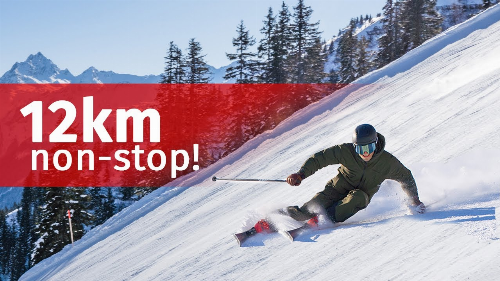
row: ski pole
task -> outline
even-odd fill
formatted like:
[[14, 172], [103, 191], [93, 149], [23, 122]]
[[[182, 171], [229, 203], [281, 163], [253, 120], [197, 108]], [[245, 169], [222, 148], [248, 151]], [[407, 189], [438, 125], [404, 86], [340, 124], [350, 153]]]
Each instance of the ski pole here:
[[223, 181], [245, 181], [256, 182], [254, 181], [263, 182], [286, 182], [286, 180], [278, 179], [241, 179], [223, 178], [217, 178], [215, 175], [213, 178], [212, 176], [212, 181], [222, 180]]

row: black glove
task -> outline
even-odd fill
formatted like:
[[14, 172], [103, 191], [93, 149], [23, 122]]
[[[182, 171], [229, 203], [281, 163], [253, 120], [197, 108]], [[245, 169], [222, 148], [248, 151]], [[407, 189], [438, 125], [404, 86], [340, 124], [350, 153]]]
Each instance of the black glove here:
[[418, 213], [421, 214], [425, 213], [426, 209], [426, 206], [420, 201], [418, 197], [414, 197], [416, 198], [413, 198], [413, 203], [411, 207], [411, 211], [414, 213]]
[[426, 205], [425, 207], [424, 203], [420, 203], [419, 205], [414, 207], [416, 212], [421, 214], [425, 213], [426, 209]]
[[289, 185], [294, 186], [299, 186], [303, 178], [301, 174], [297, 173], [295, 173], [290, 175], [289, 175], [286, 180]]

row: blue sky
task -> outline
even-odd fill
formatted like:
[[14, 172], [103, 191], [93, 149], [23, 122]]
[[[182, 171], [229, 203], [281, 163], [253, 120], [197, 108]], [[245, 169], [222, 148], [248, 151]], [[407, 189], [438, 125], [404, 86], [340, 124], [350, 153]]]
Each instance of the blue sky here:
[[[141, 75], [162, 73], [164, 65], [164, 57], [170, 41], [174, 41], [181, 49], [186, 50], [190, 37], [200, 42], [208, 63], [219, 68], [230, 63], [225, 56], [225, 52], [233, 52], [232, 38], [236, 36], [236, 27], [242, 19], [251, 35], [258, 40], [262, 37], [259, 30], [270, 6], [275, 13], [281, 9], [282, 0], [168, 0], [164, 1], [152, 0], [135, 1], [121, 0], [87, 0], [83, 1], [67, 0], [30, 1], [22, 0], [0, 0], [0, 76], [11, 68], [15, 62], [23, 61], [31, 54], [41, 52], [61, 68], [67, 68], [76, 76], [92, 65], [100, 70], [111, 70], [116, 72]], [[337, 34], [339, 29], [345, 27], [351, 18], [367, 14], [375, 15], [381, 12], [386, 0], [305, 0], [306, 5], [311, 6], [314, 11], [312, 17], [313, 21], [320, 21], [319, 29], [323, 32], [322, 37], [328, 39]], [[284, 0], [291, 10], [299, 0]]]

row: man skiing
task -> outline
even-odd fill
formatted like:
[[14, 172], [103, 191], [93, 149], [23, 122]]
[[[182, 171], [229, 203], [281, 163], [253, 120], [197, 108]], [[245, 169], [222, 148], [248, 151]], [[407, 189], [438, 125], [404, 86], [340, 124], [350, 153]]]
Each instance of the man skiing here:
[[[340, 164], [337, 176], [327, 182], [324, 190], [318, 193], [301, 207], [291, 206], [280, 211], [298, 221], [310, 220], [306, 223], [313, 226], [317, 224], [319, 212], [325, 214], [334, 222], [342, 222], [368, 206], [373, 196], [379, 189], [382, 182], [387, 179], [398, 181], [403, 189], [409, 197], [410, 204], [417, 213], [425, 213], [425, 205], [420, 201], [416, 184], [410, 170], [405, 167], [396, 157], [384, 150], [385, 144], [385, 137], [377, 132], [373, 126], [368, 124], [363, 124], [356, 127], [351, 142], [333, 146], [317, 153], [308, 158], [298, 172], [287, 177], [287, 183], [293, 186], [298, 186], [304, 180], [320, 169], [330, 165]], [[264, 219], [255, 224], [255, 232], [267, 232], [274, 231], [270, 225]]]

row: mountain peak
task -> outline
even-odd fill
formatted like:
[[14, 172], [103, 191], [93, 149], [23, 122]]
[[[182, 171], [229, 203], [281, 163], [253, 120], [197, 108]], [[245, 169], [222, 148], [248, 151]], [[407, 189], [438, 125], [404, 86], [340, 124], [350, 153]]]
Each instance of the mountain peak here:
[[[69, 83], [68, 77], [59, 78], [60, 70], [52, 61], [44, 56], [40, 51], [35, 54], [31, 54], [24, 62], [16, 62], [11, 69], [0, 78], [0, 83]], [[68, 76], [68, 72], [63, 75]]]
[[30, 54], [27, 60], [31, 60], [35, 58], [47, 59], [48, 60], [41, 52], [37, 52], [36, 54]]
[[52, 66], [58, 69], [56, 70], [60, 70], [59, 69], [51, 60], [46, 57], [40, 52], [39, 52], [34, 55], [33, 54], [29, 55], [25, 63], [28, 63], [36, 67], [41, 66]]
[[99, 72], [99, 70], [92, 66], [91, 65], [88, 69], [83, 72], [84, 73], [90, 72], [93, 73]]
[[50, 76], [58, 73], [60, 70], [51, 60], [47, 58], [40, 52], [39, 52], [34, 55], [30, 55], [24, 63], [20, 63], [19, 66], [25, 68], [29, 68], [29, 71], [34, 74], [41, 74]]

